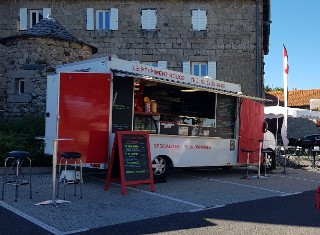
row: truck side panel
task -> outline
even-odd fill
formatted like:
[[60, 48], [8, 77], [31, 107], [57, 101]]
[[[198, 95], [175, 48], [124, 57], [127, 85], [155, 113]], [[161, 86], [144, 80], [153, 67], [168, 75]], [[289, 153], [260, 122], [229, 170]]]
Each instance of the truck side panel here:
[[110, 88], [111, 74], [87, 73], [60, 73], [59, 113], [58, 132], [58, 138], [71, 138], [75, 140], [71, 141], [59, 141], [58, 146], [58, 154], [65, 152], [80, 152], [84, 163], [107, 163], [109, 131], [110, 101]]
[[179, 136], [157, 135], [150, 135], [150, 143], [151, 155], [152, 159], [159, 155], [165, 155], [169, 157], [172, 161], [174, 167], [191, 167], [214, 166], [236, 165], [237, 161], [237, 144], [235, 139], [210, 138], [202, 137], [200, 138], [188, 136]]

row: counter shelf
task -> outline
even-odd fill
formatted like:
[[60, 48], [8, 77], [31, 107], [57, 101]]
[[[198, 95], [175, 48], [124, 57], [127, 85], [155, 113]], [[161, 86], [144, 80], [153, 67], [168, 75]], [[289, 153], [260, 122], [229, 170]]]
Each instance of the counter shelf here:
[[140, 112], [136, 111], [135, 110], [134, 115], [139, 115], [154, 116], [160, 116], [160, 114], [159, 113], [147, 112]]

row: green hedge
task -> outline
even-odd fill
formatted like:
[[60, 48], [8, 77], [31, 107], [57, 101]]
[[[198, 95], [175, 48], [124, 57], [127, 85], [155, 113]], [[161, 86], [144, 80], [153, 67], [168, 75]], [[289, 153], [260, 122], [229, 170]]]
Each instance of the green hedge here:
[[12, 119], [0, 118], [0, 166], [4, 165], [5, 158], [7, 157], [7, 153], [13, 150], [18, 150], [29, 151], [31, 155], [32, 166], [50, 166], [52, 159], [44, 156], [44, 141], [35, 139], [36, 136], [45, 136], [45, 118], [37, 116], [29, 116], [22, 118], [16, 119]]

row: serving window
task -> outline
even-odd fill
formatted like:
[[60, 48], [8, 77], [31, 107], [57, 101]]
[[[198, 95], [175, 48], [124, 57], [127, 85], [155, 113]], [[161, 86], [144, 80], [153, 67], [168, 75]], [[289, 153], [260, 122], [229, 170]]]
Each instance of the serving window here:
[[214, 136], [216, 121], [216, 111], [217, 95], [214, 93], [180, 87], [142, 79], [135, 81], [135, 94], [134, 98], [135, 114], [135, 127], [140, 127], [145, 125], [137, 123], [137, 120], [146, 120], [140, 117], [144, 114], [159, 124], [157, 125], [148, 125], [153, 126], [157, 127], [150, 132], [155, 133], [174, 135], [197, 136]]

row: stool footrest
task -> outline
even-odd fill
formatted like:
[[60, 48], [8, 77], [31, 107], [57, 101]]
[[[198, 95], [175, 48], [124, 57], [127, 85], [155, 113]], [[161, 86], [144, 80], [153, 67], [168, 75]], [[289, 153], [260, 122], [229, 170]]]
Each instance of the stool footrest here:
[[81, 158], [81, 154], [78, 152], [63, 152], [65, 153], [61, 153], [61, 158], [72, 159], [77, 159]]

